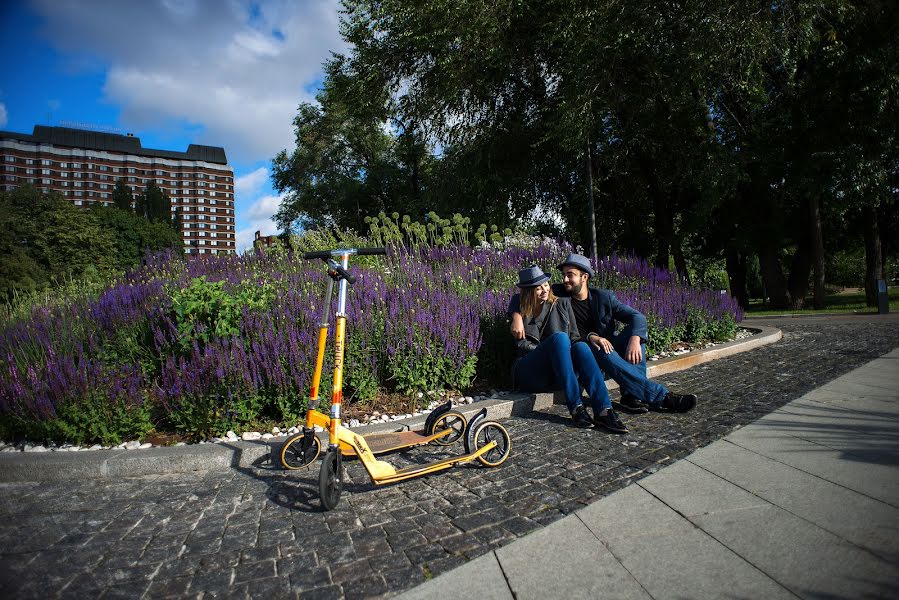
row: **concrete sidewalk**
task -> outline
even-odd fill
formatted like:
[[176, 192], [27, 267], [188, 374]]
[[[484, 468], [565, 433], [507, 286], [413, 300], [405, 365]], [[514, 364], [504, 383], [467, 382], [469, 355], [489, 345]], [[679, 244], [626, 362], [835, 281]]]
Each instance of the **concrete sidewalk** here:
[[551, 525], [429, 581], [399, 596], [404, 600], [456, 597], [525, 598], [899, 598], [899, 348], [889, 353], [813, 391], [678, 462]]

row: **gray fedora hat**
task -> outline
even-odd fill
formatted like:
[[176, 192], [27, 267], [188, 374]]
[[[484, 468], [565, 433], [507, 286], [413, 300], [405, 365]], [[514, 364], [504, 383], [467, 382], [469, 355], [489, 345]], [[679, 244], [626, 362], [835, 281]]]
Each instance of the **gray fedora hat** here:
[[537, 265], [532, 265], [520, 271], [519, 272], [519, 281], [517, 285], [520, 288], [535, 287], [549, 280], [551, 278], [543, 272]]
[[573, 266], [589, 274], [591, 278], [595, 276], [595, 273], [590, 263], [589, 259], [582, 255], [574, 253], [570, 253], [562, 263], [558, 265], [557, 269], [561, 270], [566, 266]]

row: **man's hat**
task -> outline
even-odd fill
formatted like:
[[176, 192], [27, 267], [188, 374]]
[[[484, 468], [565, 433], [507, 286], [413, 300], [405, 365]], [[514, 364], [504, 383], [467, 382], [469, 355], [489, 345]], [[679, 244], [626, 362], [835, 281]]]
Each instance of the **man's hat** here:
[[517, 285], [520, 288], [527, 288], [537, 286], [549, 280], [551, 278], [543, 272], [537, 265], [532, 265], [520, 271], [519, 272], [519, 281]]
[[595, 272], [591, 266], [589, 259], [579, 254], [571, 253], [566, 258], [557, 268], [561, 270], [566, 266], [573, 266], [590, 275], [591, 278], [595, 276]]

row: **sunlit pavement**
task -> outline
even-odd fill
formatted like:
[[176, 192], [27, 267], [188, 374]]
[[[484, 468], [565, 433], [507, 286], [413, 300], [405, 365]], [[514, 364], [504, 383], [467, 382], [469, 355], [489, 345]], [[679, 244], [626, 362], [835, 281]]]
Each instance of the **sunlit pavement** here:
[[[471, 466], [383, 488], [374, 487], [359, 465], [349, 462], [346, 491], [337, 510], [324, 514], [317, 506], [317, 464], [295, 473], [248, 467], [225, 472], [49, 483], [0, 484], [0, 591], [6, 597], [217, 597], [361, 597], [397, 594], [420, 585], [413, 594], [426, 594], [433, 577], [463, 573], [493, 559], [497, 564], [521, 554], [511, 575], [500, 568], [506, 589], [527, 598], [527, 588], [515, 589], [515, 567], [535, 575], [553, 561], [531, 563], [517, 549], [578, 522], [607, 553], [638, 585], [638, 592], [658, 597], [675, 596], [688, 587], [656, 588], [653, 578], [664, 577], [697, 586], [689, 597], [710, 597], [719, 581], [696, 571], [691, 578], [674, 578], [668, 569], [653, 567], [650, 539], [634, 533], [656, 522], [671, 524], [657, 532], [688, 546], [659, 556], [689, 557], [689, 548], [704, 553], [710, 539], [721, 546], [714, 558], [725, 564], [750, 564], [752, 577], [734, 580], [734, 594], [754, 598], [787, 591], [801, 595], [820, 591], [810, 581], [789, 579], [809, 559], [795, 548], [829, 548], [818, 571], [844, 559], [861, 566], [856, 589], [831, 588], [837, 596], [879, 593], [896, 580], [872, 580], [852, 553], [858, 549], [868, 560], [897, 558], [890, 541], [866, 541], [866, 533], [831, 525], [832, 507], [823, 505], [813, 517], [801, 514], [787, 492], [804, 480], [859, 500], [843, 507], [848, 518], [893, 519], [897, 501], [836, 479], [841, 471], [817, 472], [811, 464], [792, 464], [783, 457], [803, 454], [788, 445], [795, 439], [841, 456], [855, 470], [889, 468], [896, 482], [895, 463], [882, 464], [858, 459], [862, 441], [876, 442], [864, 429], [879, 423], [896, 431], [896, 415], [871, 420], [859, 402], [887, 402], [866, 396], [865, 388], [823, 388], [836, 404], [826, 410], [856, 413], [854, 420], [834, 418], [833, 431], [823, 427], [819, 433], [840, 437], [849, 447], [839, 448], [836, 441], [792, 435], [790, 427], [765, 425], [780, 412], [750, 427], [743, 427], [794, 400], [823, 404], [802, 396], [899, 347], [899, 318], [888, 316], [772, 320], [785, 333], [782, 342], [658, 378], [674, 390], [697, 392], [701, 403], [691, 414], [623, 416], [632, 432], [624, 437], [570, 428], [563, 407], [504, 420], [514, 442], [510, 460], [497, 470]], [[726, 533], [745, 529], [779, 537], [779, 553], [757, 556]], [[735, 503], [715, 505], [697, 485], [681, 485], [698, 472]], [[390, 457], [400, 465], [443, 457], [427, 446]], [[875, 454], [896, 458], [894, 436], [884, 434]], [[774, 478], [756, 483], [737, 478], [744, 471]], [[762, 441], [752, 436], [759, 427], [773, 439]], [[719, 445], [735, 455], [723, 461]], [[747, 469], [727, 469], [734, 460]], [[594, 597], [587, 585], [580, 597]], [[860, 372], [874, 382], [875, 371]], [[685, 522], [692, 533], [680, 535]], [[696, 564], [711, 560], [701, 553]]]

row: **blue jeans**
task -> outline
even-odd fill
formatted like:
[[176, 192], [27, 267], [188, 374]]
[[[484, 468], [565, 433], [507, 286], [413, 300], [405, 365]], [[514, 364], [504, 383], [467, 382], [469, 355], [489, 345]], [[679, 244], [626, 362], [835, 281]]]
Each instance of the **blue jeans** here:
[[581, 404], [581, 385], [587, 390], [590, 398], [591, 406], [595, 413], [612, 406], [605, 386], [603, 376], [587, 344], [579, 342], [572, 345], [568, 335], [558, 331], [543, 341], [533, 350], [516, 362], [513, 374], [517, 390], [534, 393], [552, 391], [562, 389], [565, 395], [566, 403], [571, 412]]
[[645, 403], [656, 405], [661, 403], [668, 391], [664, 386], [647, 379], [646, 372], [646, 359], [645, 344], [641, 342], [642, 358], [639, 364], [631, 364], [624, 358], [627, 346], [632, 335], [632, 328], [628, 326], [611, 340], [614, 350], [611, 354], [607, 354], [602, 350], [597, 350], [591, 346], [591, 349], [600, 368], [607, 376], [618, 383], [622, 393], [629, 393]]

